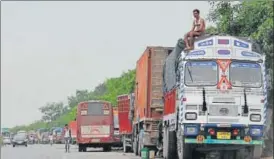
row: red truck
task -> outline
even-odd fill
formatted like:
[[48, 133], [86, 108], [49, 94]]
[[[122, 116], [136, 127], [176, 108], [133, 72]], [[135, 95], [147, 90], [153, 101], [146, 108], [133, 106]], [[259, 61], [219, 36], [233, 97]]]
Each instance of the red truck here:
[[78, 151], [81, 152], [86, 152], [88, 146], [89, 147], [103, 147], [103, 151], [111, 151], [111, 146], [113, 145], [114, 141], [114, 132], [113, 111], [112, 106], [110, 102], [98, 100], [91, 100], [93, 101], [88, 101], [79, 103], [77, 109], [77, 115], [76, 119], [77, 123], [77, 133]]
[[133, 115], [129, 113], [133, 112], [133, 105], [134, 97], [134, 93], [131, 94], [129, 94], [121, 95], [117, 97], [118, 109], [119, 130], [119, 132], [120, 136], [121, 134], [123, 145], [123, 150], [125, 153], [131, 151], [132, 151], [132, 119]]
[[77, 122], [76, 121], [72, 121], [69, 123], [69, 127], [71, 130], [72, 143], [74, 144], [78, 141], [76, 140], [77, 134]]

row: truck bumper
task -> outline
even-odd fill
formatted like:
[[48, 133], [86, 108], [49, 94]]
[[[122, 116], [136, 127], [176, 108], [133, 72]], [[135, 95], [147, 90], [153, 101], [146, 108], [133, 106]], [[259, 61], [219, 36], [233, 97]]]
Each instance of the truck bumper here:
[[225, 140], [209, 139], [204, 139], [203, 142], [199, 142], [195, 139], [186, 139], [184, 140], [186, 144], [229, 144], [244, 145], [262, 145], [263, 143], [263, 141], [261, 140], [253, 140], [250, 142], [246, 142], [242, 140]]

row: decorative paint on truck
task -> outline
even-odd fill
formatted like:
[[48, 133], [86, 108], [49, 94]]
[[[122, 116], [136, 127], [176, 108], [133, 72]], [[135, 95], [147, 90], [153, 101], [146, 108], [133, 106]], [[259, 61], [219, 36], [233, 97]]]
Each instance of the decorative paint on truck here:
[[[170, 87], [164, 94], [165, 101], [163, 123], [163, 158], [168, 159], [180, 158], [178, 159], [198, 158], [202, 155], [207, 158], [216, 154], [230, 159], [239, 158], [260, 158], [262, 150], [263, 138], [263, 130], [265, 125], [267, 102], [267, 98], [265, 76], [265, 60], [263, 55], [258, 53], [251, 54], [257, 56], [243, 56], [241, 52], [256, 52], [260, 49], [253, 48], [252, 42], [244, 41], [235, 37], [227, 36], [211, 36], [203, 40], [197, 40], [194, 45], [195, 49], [189, 52], [182, 52], [183, 49], [171, 52], [171, 56], [179, 52], [178, 61], [178, 68], [174, 70], [169, 70], [164, 74], [164, 78], [168, 77], [172, 71], [179, 75], [173, 87]], [[190, 53], [201, 49], [205, 50], [206, 54], [197, 56], [188, 55]], [[232, 41], [229, 43], [215, 43], [221, 40]], [[206, 41], [212, 41], [210, 45], [198, 45], [202, 43], [207, 44]], [[221, 52], [225, 47], [229, 47], [229, 51]], [[172, 65], [173, 63], [166, 61], [166, 65]], [[182, 39], [177, 45], [181, 45]], [[248, 154], [242, 152], [248, 150]]]
[[104, 151], [110, 151], [112, 145], [114, 141], [113, 136], [114, 130], [113, 111], [111, 103], [110, 103], [106, 101], [101, 101], [91, 100], [93, 101], [82, 102], [78, 104], [77, 111], [77, 119], [76, 117], [77, 125], [77, 141], [79, 146], [79, 152], [82, 151], [86, 151], [87, 146], [88, 147], [103, 147]]

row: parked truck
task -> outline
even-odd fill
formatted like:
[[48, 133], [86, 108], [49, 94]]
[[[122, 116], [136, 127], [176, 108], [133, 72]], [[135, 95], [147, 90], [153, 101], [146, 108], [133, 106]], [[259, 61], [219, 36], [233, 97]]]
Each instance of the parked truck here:
[[118, 113], [119, 129], [119, 133], [121, 137], [122, 141], [123, 148], [123, 152], [127, 153], [128, 152], [132, 152], [133, 148], [133, 136], [132, 127], [134, 107], [134, 93], [130, 94], [119, 95], [117, 98], [118, 108]]
[[146, 48], [146, 49], [137, 62], [136, 71], [136, 78], [134, 107], [133, 126], [133, 150], [136, 155], [141, 155], [141, 149], [145, 147], [153, 150], [157, 150], [158, 144], [159, 129], [158, 128], [159, 123], [161, 123], [163, 115], [163, 108], [164, 106], [162, 98], [163, 97], [162, 86], [162, 80], [163, 68], [164, 62], [169, 53], [171, 53], [172, 49], [171, 47], [157, 47], [152, 46]]
[[81, 152], [86, 152], [88, 146], [89, 147], [103, 147], [103, 151], [111, 151], [111, 147], [114, 143], [114, 132], [113, 111], [112, 106], [110, 102], [98, 100], [90, 100], [92, 101], [87, 101], [79, 103], [77, 107], [77, 115], [76, 119], [77, 123], [77, 133], [78, 151]]
[[194, 50], [187, 52], [183, 52], [184, 46], [183, 41], [179, 40], [175, 48], [166, 59], [163, 76], [164, 108], [163, 125], [159, 127], [159, 138], [162, 142], [163, 148], [163, 157], [166, 159], [189, 159], [196, 158], [233, 159], [258, 159], [261, 157], [263, 141], [263, 133], [267, 115], [267, 84], [265, 62], [264, 56], [256, 44], [246, 38], [242, 38], [230, 36], [209, 35], [200, 37], [194, 41]]

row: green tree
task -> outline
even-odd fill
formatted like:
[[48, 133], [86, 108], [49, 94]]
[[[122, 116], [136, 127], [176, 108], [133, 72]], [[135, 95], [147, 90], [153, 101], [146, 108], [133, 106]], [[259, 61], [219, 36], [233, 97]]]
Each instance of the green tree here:
[[46, 122], [51, 121], [53, 121], [57, 119], [64, 111], [64, 106], [62, 102], [57, 102], [59, 103], [51, 102], [53, 103], [48, 103], [44, 106], [40, 108], [39, 109], [43, 115], [42, 118], [42, 120]]

